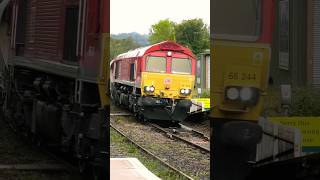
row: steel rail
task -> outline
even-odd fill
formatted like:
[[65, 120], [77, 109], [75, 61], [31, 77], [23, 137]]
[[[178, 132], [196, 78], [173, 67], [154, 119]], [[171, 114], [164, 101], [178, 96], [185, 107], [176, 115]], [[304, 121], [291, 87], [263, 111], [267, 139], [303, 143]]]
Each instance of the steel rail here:
[[[169, 136], [181, 141], [182, 141], [197, 148], [206, 152], [206, 153], [210, 153], [210, 149], [199, 145], [192, 142], [186, 139], [174, 134], [170, 132], [164, 128], [160, 127], [160, 126], [153, 123], [151, 123], [149, 122], [148, 124], [153, 127], [163, 132], [164, 133], [168, 134]], [[208, 140], [205, 138], [204, 138], [204, 139]], [[200, 134], [202, 134], [201, 132]]]
[[110, 122], [110, 127], [120, 134], [120, 135], [124, 137], [133, 144], [137, 146], [140, 149], [146, 153], [150, 156], [159, 161], [164, 165], [170, 169], [174, 171], [187, 179], [192, 180], [194, 179], [171, 165], [165, 162], [159, 157], [154, 154], [142, 146], [138, 143], [134, 141], [134, 140], [127, 136], [120, 130], [114, 126]]
[[191, 131], [195, 134], [202, 137], [204, 139], [208, 141], [210, 141], [210, 137], [206, 136], [205, 133], [199, 131], [189, 127], [183, 124], [179, 123], [179, 125], [183, 128], [191, 129], [189, 130]]
[[[178, 140], [182, 141], [195, 147], [206, 152], [206, 153], [210, 153], [210, 149], [199, 145], [192, 142], [186, 139], [176, 135], [168, 131], [164, 128], [160, 127], [160, 126], [153, 123], [147, 122], [147, 124], [169, 135], [171, 136], [169, 137], [173, 137]], [[210, 141], [210, 138], [208, 137], [203, 133], [188, 127], [184, 125], [179, 123], [180, 126], [185, 127], [188, 129], [190, 129], [191, 132], [201, 137], [206, 141]], [[110, 116], [129, 116], [133, 114], [129, 113], [122, 113], [116, 112], [118, 113], [110, 113]]]

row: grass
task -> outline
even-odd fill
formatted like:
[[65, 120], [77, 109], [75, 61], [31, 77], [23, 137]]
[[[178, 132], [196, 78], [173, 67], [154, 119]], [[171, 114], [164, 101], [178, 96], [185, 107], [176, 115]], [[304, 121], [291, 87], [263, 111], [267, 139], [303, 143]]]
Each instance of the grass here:
[[123, 122], [123, 118], [121, 117], [117, 117], [115, 121], [115, 123], [122, 123]]
[[110, 141], [115, 144], [124, 152], [130, 157], [134, 157], [140, 160], [142, 164], [143, 164], [152, 172], [157, 176], [162, 179], [171, 180], [175, 180], [184, 179], [186, 178], [178, 174], [172, 170], [161, 164], [161, 162], [150, 157], [150, 156], [143, 152], [139, 149], [135, 145], [131, 143], [124, 137], [111, 128], [110, 131]]

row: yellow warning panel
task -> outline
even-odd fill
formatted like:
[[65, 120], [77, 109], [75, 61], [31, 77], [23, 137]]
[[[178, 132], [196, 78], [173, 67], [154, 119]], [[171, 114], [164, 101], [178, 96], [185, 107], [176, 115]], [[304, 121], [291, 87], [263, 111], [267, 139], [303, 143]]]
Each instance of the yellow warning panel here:
[[279, 123], [284, 125], [296, 128], [301, 130], [302, 138], [302, 143], [303, 149], [309, 148], [310, 149], [306, 151], [311, 151], [316, 150], [316, 151], [320, 150], [320, 117], [271, 117], [273, 118], [269, 118], [274, 122]]
[[193, 101], [202, 103], [203, 108], [208, 109], [210, 109], [210, 98], [196, 98], [192, 99]]

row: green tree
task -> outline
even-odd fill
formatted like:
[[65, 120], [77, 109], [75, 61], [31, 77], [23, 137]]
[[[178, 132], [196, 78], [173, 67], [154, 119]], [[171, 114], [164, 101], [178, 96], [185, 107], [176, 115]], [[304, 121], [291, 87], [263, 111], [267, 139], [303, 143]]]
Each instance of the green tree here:
[[157, 23], [151, 26], [149, 40], [150, 43], [153, 44], [168, 40], [176, 41], [175, 40], [175, 26], [174, 22], [173, 22], [168, 19], [164, 19], [166, 20], [161, 20]]
[[202, 19], [191, 19], [189, 20], [183, 20], [179, 25], [178, 23], [175, 27], [175, 31], [176, 41], [181, 44], [185, 46], [186, 46], [192, 50], [194, 54], [202, 53], [205, 49], [209, 49], [209, 41], [210, 43], [209, 36], [209, 27], [204, 23]]
[[115, 39], [111, 37], [110, 40], [110, 56], [112, 59], [119, 55], [119, 54], [124, 53], [132, 49], [135, 49], [139, 47], [139, 44], [138, 44], [130, 37], [123, 39]]

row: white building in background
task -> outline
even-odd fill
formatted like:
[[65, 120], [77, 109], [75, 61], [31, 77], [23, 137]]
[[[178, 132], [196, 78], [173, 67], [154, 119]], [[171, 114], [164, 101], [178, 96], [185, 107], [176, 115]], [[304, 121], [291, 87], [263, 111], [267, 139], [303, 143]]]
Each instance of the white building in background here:
[[200, 94], [205, 93], [209, 94], [210, 86], [210, 50], [205, 50], [204, 52], [199, 54], [197, 60], [196, 79], [196, 87], [199, 95]]

